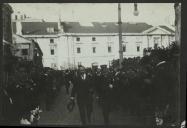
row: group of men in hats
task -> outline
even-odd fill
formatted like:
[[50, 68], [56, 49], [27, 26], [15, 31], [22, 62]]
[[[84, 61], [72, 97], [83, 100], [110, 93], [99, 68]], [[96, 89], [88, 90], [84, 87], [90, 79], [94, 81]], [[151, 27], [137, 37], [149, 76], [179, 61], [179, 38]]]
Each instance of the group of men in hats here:
[[97, 69], [86, 69], [82, 67], [78, 70], [74, 71], [73, 75], [71, 76], [72, 80], [70, 83], [74, 84], [73, 85], [70, 96], [70, 101], [68, 104], [67, 108], [71, 111], [72, 111], [72, 106], [75, 105], [75, 100], [76, 100], [79, 110], [82, 124], [90, 124], [93, 111], [93, 102], [95, 97], [101, 107], [104, 121], [105, 124], [109, 124], [109, 113], [111, 112], [111, 108], [114, 106], [115, 102], [114, 90], [117, 83], [115, 83], [119, 78], [118, 73], [119, 75], [119, 72], [109, 69], [102, 65], [101, 69], [95, 68]]
[[[128, 113], [132, 115], [137, 116], [154, 115], [153, 113], [158, 110], [156, 108], [163, 110], [168, 109], [168, 102], [171, 106], [171, 103], [169, 103], [168, 94], [163, 94], [165, 98], [160, 100], [158, 92], [164, 91], [163, 87], [157, 85], [159, 82], [163, 83], [163, 79], [158, 79], [159, 75], [157, 72], [161, 70], [157, 67], [154, 68], [152, 67], [136, 68], [130, 67], [124, 70], [111, 68], [107, 68], [106, 66], [101, 66], [101, 68], [96, 68], [88, 69], [82, 68], [75, 70], [71, 73], [71, 78], [70, 82], [73, 86], [70, 95], [70, 101], [67, 107], [72, 110], [76, 100], [79, 110], [82, 124], [91, 124], [91, 118], [94, 111], [93, 104], [95, 97], [97, 100], [99, 105], [102, 110], [103, 120], [106, 125], [110, 124], [110, 112], [121, 108]], [[165, 99], [162, 103], [161, 101]]]

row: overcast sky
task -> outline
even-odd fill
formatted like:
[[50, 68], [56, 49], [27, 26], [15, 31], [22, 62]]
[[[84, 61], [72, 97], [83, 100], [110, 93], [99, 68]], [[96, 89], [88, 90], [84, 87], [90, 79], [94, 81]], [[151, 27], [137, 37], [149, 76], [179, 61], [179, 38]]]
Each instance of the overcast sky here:
[[[77, 21], [85, 23], [90, 22], [96, 21], [105, 22], [111, 22], [109, 21], [117, 22], [118, 18], [118, 13], [117, 9], [118, 5], [117, 3], [98, 3], [100, 4], [94, 3], [63, 3], [59, 4], [55, 3], [10, 3], [14, 11], [15, 12], [20, 11], [20, 12], [25, 14], [30, 17], [38, 19], [43, 19], [47, 21], [58, 21], [58, 20], [60, 16], [62, 21]], [[139, 15], [134, 17], [133, 13], [134, 9], [134, 4], [132, 3], [123, 3], [121, 4], [122, 12], [122, 21], [125, 22], [145, 22], [147, 23], [155, 26], [160, 25], [172, 25], [174, 22], [175, 17], [174, 8], [174, 4], [172, 3], [142, 3], [138, 4]]]

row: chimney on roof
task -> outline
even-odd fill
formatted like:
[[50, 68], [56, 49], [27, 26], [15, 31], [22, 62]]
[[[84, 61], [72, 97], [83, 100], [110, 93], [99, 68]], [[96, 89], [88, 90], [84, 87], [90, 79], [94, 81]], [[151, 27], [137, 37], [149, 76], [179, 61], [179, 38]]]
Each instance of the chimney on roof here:
[[16, 34], [18, 35], [22, 35], [22, 25], [20, 20], [16, 20], [15, 23], [16, 21]]
[[59, 15], [58, 27], [59, 33], [63, 33], [64, 31], [63, 25], [61, 25], [61, 17]]
[[22, 25], [21, 24], [22, 20], [24, 20], [26, 16], [26, 15], [23, 14], [19, 12], [18, 11], [15, 15], [16, 29], [16, 34], [18, 35], [22, 35]]
[[15, 12], [14, 16], [13, 14], [13, 19], [16, 20], [24, 20], [28, 17], [26, 15], [18, 11], [19, 12]]

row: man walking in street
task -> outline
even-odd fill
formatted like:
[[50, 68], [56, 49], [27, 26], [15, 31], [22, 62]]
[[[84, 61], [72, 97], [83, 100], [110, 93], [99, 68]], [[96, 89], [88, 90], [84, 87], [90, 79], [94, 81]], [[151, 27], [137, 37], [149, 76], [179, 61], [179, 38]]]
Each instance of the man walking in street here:
[[69, 70], [66, 70], [65, 75], [65, 82], [66, 94], [69, 95], [70, 81], [71, 81], [70, 78], [71, 80], [71, 75]]
[[107, 68], [102, 68], [100, 73], [98, 73], [95, 80], [96, 88], [97, 93], [99, 97], [99, 103], [101, 107], [104, 120], [104, 124], [107, 125], [109, 124], [109, 117], [112, 107], [112, 102], [114, 101], [113, 92], [113, 82], [111, 80], [112, 77], [110, 76]]
[[85, 125], [88, 123], [91, 123], [92, 104], [93, 99], [92, 98], [92, 87], [91, 82], [92, 84], [91, 77], [90, 75], [86, 73], [84, 69], [81, 69], [80, 73], [77, 76], [73, 86], [71, 94], [71, 98], [70, 98], [73, 103], [76, 95], [77, 102], [79, 109], [81, 120], [82, 124]]

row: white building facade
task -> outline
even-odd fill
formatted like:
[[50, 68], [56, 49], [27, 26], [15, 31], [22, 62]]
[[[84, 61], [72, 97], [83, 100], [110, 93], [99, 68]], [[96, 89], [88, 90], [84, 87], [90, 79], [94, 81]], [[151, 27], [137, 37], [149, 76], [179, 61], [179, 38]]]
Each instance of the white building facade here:
[[[57, 53], [61, 56], [59, 58], [58, 65], [59, 65], [64, 68], [71, 67], [71, 68], [76, 67], [79, 65], [82, 65], [86, 67], [90, 67], [93, 65], [105, 65], [110, 66], [112, 60], [119, 59], [119, 40], [118, 35], [117, 33], [109, 34], [101, 34], [97, 35], [95, 33], [87, 35], [80, 34], [64, 35], [60, 36], [60, 40], [61, 44], [59, 45], [58, 49], [62, 49]], [[123, 49], [123, 57], [126, 58], [138, 57], [143, 57], [143, 53], [144, 49], [145, 48], [166, 47], [174, 41], [174, 35], [172, 34], [157, 34], [151, 33], [147, 34], [141, 33], [143, 34], [123, 34], [123, 45], [122, 43]], [[158, 28], [154, 31], [163, 31]], [[94, 38], [95, 41], [91, 40]]]
[[34, 39], [37, 43], [38, 41], [38, 43], [40, 47], [43, 52], [43, 63], [44, 67], [49, 67], [54, 69], [58, 69], [59, 65], [58, 67], [58, 59], [59, 57], [58, 50], [60, 39], [58, 35], [44, 35], [40, 36], [42, 35], [36, 36], [25, 35], [23, 36], [30, 39]]
[[[95, 22], [94, 21], [92, 26], [83, 26], [77, 22], [48, 22], [40, 21], [22, 20], [20, 25], [17, 26], [17, 22], [16, 19], [13, 23], [14, 33], [20, 34], [24, 37], [28, 38], [33, 39], [38, 43], [43, 53], [43, 63], [44, 67], [49, 67], [60, 70], [70, 68], [77, 68], [79, 64], [86, 67], [90, 67], [93, 65], [107, 65], [109, 66], [114, 59], [119, 59], [119, 47], [118, 26], [116, 23], [108, 22], [103, 23]], [[162, 26], [154, 27], [145, 23], [137, 23], [133, 24], [129, 23], [123, 23], [122, 28], [123, 52], [123, 56], [127, 58], [132, 57], [143, 56], [144, 48], [165, 47], [169, 46], [170, 43], [175, 40], [174, 37], [174, 30], [166, 26]]]

